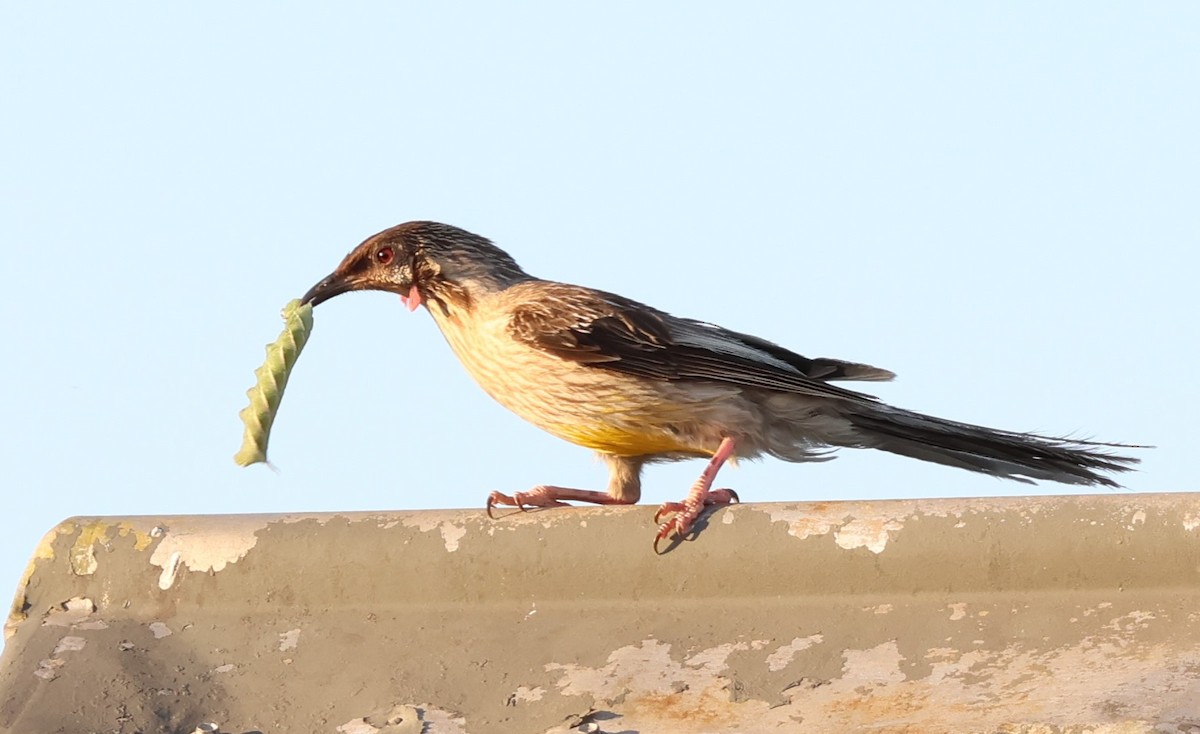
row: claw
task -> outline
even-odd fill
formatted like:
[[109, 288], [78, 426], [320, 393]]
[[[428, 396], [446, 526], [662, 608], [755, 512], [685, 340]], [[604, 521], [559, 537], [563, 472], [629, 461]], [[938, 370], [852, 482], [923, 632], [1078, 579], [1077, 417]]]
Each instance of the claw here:
[[486, 505], [486, 510], [488, 517], [494, 520], [497, 519], [492, 510], [498, 506], [506, 506], [515, 507], [525, 512], [525, 503], [521, 493], [517, 493], [512, 496], [506, 495], [498, 491], [494, 491], [489, 494]]
[[677, 513], [685, 510], [686, 509], [683, 503], [679, 502], [666, 502], [655, 513], [653, 520], [656, 524], [660, 523], [661, 517], [665, 514], [673, 512]]
[[[661, 523], [653, 544], [654, 552], [659, 553], [658, 543], [674, 534], [678, 540], [683, 540], [692, 527], [692, 519], [688, 519], [685, 514], [676, 514], [676, 515]], [[701, 513], [697, 512], [697, 516]]]
[[653, 549], [656, 554], [661, 555], [659, 548], [659, 543], [670, 534], [671, 526], [672, 523], [668, 522], [661, 524], [659, 531], [656, 536], [653, 543]]
[[544, 485], [540, 485], [524, 492], [516, 492], [510, 496], [495, 490], [489, 494], [486, 507], [489, 518], [496, 519], [492, 510], [497, 506], [515, 507], [523, 513], [532, 508], [543, 508], [568, 506], [561, 500], [573, 500], [591, 502], [602, 504], [621, 504], [620, 500], [615, 499], [604, 493]]
[[488, 495], [486, 503], [486, 514], [490, 519], [495, 520], [496, 518], [493, 512], [493, 510], [496, 505], [498, 500], [497, 498], [498, 492], [494, 491]]
[[654, 522], [659, 523], [664, 515], [675, 514], [660, 524], [653, 546], [657, 554], [660, 541], [674, 533], [681, 541], [690, 532], [695, 521], [711, 507], [725, 505], [740, 501], [736, 492], [730, 489], [719, 489], [708, 491], [698, 497], [691, 496], [682, 502], [666, 502], [654, 514]]

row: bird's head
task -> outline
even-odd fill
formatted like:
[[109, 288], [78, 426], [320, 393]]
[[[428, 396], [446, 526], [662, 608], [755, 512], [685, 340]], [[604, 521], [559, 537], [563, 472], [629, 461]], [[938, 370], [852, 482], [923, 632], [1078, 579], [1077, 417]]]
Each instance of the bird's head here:
[[529, 278], [509, 255], [486, 239], [453, 226], [427, 221], [415, 221], [392, 227], [368, 238], [350, 252], [333, 272], [308, 291], [301, 301], [315, 305], [345, 292], [360, 290], [379, 290], [398, 294], [411, 311], [422, 304], [438, 303], [444, 312], [455, 304], [466, 305], [475, 296], [501, 290], [511, 284]]

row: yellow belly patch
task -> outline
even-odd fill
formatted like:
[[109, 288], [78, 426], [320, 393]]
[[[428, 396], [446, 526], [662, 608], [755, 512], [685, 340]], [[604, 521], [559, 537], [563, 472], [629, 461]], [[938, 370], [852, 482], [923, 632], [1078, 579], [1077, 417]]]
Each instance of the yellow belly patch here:
[[547, 429], [552, 433], [571, 442], [594, 450], [621, 456], [635, 456], [651, 454], [680, 452], [703, 454], [711, 454], [711, 451], [704, 451], [684, 442], [679, 438], [666, 431], [633, 432], [623, 428], [609, 425], [587, 425], [576, 424], [555, 426]]

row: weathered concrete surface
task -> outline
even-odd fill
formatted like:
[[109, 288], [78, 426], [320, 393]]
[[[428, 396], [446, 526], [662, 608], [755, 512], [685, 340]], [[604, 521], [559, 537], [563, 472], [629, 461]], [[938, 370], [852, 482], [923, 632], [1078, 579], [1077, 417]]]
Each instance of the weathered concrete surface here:
[[39, 734], [59, 732], [191, 732], [202, 722], [216, 722], [222, 732], [439, 733], [544, 732], [1200, 732], [1200, 495], [1111, 495], [1080, 497], [746, 505], [718, 510], [698, 537], [658, 557], [651, 552], [653, 507], [564, 509], [509, 515], [495, 522], [469, 511], [259, 516], [74, 518], [53, 529], [37, 550], [6, 627], [9, 638], [0, 663], [0, 731]]

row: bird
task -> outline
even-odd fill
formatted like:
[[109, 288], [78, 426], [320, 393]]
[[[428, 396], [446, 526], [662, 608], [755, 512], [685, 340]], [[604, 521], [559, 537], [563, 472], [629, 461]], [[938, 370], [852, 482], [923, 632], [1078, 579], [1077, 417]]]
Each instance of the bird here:
[[790, 462], [825, 461], [838, 448], [874, 449], [1022, 482], [1045, 480], [1077, 485], [1120, 486], [1108, 475], [1131, 470], [1140, 460], [1112, 451], [1139, 446], [999, 430], [935, 417], [888, 405], [876, 397], [834, 383], [888, 381], [895, 373], [872, 365], [830, 358], [808, 358], [768, 340], [703, 321], [679, 317], [612, 292], [534, 277], [492, 241], [449, 224], [412, 220], [366, 238], [300, 300], [314, 306], [348, 291], [374, 290], [397, 294], [410, 312], [424, 305], [462, 365], [487, 394], [522, 418], [560, 438], [595, 451], [610, 471], [604, 491], [542, 485], [512, 495], [493, 490], [485, 503], [489, 516], [495, 507], [546, 508], [577, 501], [601, 504], [634, 504], [641, 498], [641, 469], [654, 462], [707, 458], [709, 463], [681, 501], [664, 503], [656, 513], [655, 551], [665, 538], [685, 539], [705, 509], [741, 500], [733, 489], [712, 487], [726, 461], [768, 456]]

